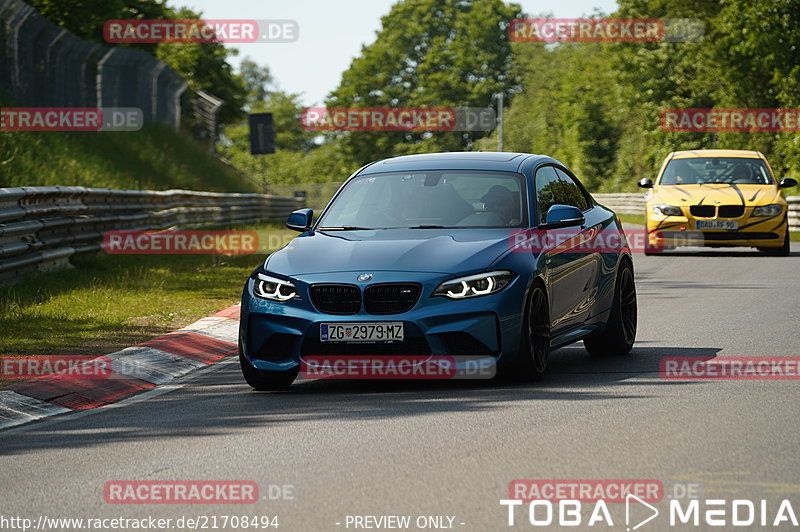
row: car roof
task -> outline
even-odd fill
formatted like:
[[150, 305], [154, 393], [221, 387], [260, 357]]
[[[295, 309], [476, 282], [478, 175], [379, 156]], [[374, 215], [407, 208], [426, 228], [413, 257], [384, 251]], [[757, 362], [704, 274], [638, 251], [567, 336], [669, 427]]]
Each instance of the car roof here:
[[547, 156], [513, 152], [447, 152], [437, 153], [409, 155], [376, 161], [362, 169], [359, 175], [383, 172], [429, 170], [477, 170], [518, 172], [523, 162], [539, 159], [552, 160]]
[[712, 157], [727, 157], [750, 158], [763, 158], [762, 154], [756, 151], [721, 149], [699, 149], [697, 150], [677, 151], [672, 154], [674, 159]]

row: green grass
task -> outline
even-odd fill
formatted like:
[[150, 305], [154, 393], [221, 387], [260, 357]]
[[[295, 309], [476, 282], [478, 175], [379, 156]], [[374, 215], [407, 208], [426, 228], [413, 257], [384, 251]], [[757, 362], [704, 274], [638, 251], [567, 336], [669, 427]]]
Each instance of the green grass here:
[[622, 222], [632, 224], [645, 225], [645, 215], [625, 214], [617, 213], [618, 217]]
[[[24, 277], [18, 284], [0, 286], [0, 356], [47, 354], [97, 355], [106, 354], [177, 329], [238, 302], [245, 281], [251, 271], [263, 261], [266, 251], [257, 254], [236, 256], [187, 255], [100, 255], [75, 258], [73, 268]], [[274, 226], [259, 226], [258, 231], [262, 245], [285, 240], [297, 234]]]
[[218, 161], [208, 153], [207, 148], [189, 137], [166, 126], [154, 124], [135, 132], [0, 132], [0, 187], [59, 185], [163, 190], [172, 188], [224, 192], [258, 192], [259, 188], [242, 174]]

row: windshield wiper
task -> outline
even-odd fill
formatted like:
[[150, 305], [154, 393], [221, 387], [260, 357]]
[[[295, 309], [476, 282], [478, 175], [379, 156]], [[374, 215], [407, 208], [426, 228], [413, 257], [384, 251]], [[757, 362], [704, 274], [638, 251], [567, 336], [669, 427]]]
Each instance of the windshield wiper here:
[[336, 227], [320, 227], [316, 229], [319, 231], [345, 231], [366, 230], [372, 230], [372, 228], [363, 227], [355, 226], [340, 226]]
[[442, 225], [416, 225], [418, 226], [412, 226], [406, 228], [408, 229], [446, 229], [446, 227]]

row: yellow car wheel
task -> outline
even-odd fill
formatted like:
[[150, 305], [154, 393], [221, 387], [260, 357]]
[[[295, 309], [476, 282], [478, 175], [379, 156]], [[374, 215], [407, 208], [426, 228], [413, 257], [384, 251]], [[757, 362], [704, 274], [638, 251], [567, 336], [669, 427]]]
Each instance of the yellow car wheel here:
[[770, 256], [790, 256], [790, 234], [788, 228], [787, 229], [782, 247], [768, 248], [766, 247], [756, 248], [763, 253]]

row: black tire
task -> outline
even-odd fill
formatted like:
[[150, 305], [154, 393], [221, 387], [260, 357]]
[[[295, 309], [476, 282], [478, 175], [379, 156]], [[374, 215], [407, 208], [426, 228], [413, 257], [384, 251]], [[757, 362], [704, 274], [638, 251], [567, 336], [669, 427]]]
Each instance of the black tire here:
[[240, 365], [245, 381], [254, 389], [258, 391], [278, 391], [288, 389], [297, 377], [299, 370], [295, 369], [287, 371], [264, 371], [255, 369], [245, 358], [242, 353], [240, 348], [239, 355]]
[[757, 249], [766, 255], [773, 256], [780, 256], [784, 257], [790, 255], [790, 236], [789, 231], [787, 226], [787, 229], [782, 247], [769, 248], [763, 247]]
[[516, 380], [535, 381], [541, 378], [546, 371], [550, 349], [550, 320], [548, 299], [546, 291], [540, 283], [536, 281], [529, 294], [523, 319], [523, 326], [520, 346], [512, 378]]
[[620, 263], [617, 275], [611, 313], [605, 330], [600, 334], [591, 337], [584, 340], [585, 347], [592, 356], [626, 355], [630, 352], [635, 342], [637, 322], [637, 308], [636, 293], [633, 270], [629, 262], [625, 260]]

